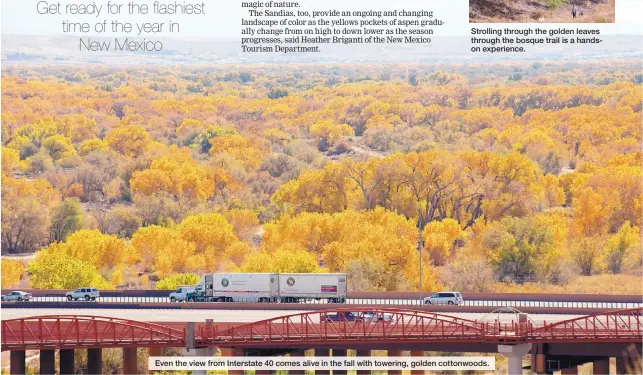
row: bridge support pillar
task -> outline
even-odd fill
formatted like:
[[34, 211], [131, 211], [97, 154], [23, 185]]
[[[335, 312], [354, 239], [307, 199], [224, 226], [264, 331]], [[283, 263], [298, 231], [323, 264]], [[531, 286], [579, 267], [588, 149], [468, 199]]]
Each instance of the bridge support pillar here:
[[61, 349], [59, 353], [60, 353], [60, 375], [73, 375], [75, 368], [75, 351], [72, 349]]
[[[388, 350], [388, 356], [391, 357], [400, 357], [403, 355], [401, 350]], [[402, 374], [402, 370], [388, 370], [388, 374], [391, 375], [400, 375]]]
[[88, 349], [87, 362], [87, 367], [88, 375], [100, 375], [103, 373], [102, 364], [102, 349], [98, 348], [93, 349]]
[[40, 375], [54, 375], [56, 371], [55, 370], [55, 350], [40, 350]]
[[[163, 356], [163, 352], [162, 348], [156, 347], [149, 347], [148, 350], [148, 357], [158, 357]], [[155, 371], [151, 370], [147, 371], [150, 375], [155, 373]]]
[[536, 373], [539, 374], [544, 374], [546, 371], [546, 356], [543, 354], [532, 354], [531, 357], [531, 371]]
[[[424, 357], [424, 351], [411, 351], [410, 353], [411, 357]], [[411, 375], [424, 375], [424, 370], [411, 370]]]
[[[371, 350], [367, 349], [357, 349], [356, 352], [356, 356], [361, 357], [370, 357], [371, 355]], [[357, 375], [367, 375], [371, 374], [371, 371], [369, 370], [357, 370]]]
[[137, 363], [137, 348], [136, 347], [132, 348], [123, 348], [123, 374], [127, 375], [138, 374]]
[[516, 345], [498, 345], [498, 352], [506, 356], [508, 360], [508, 375], [522, 375], [522, 360], [523, 356], [527, 354], [532, 348], [532, 344], [520, 344]]
[[616, 374], [619, 375], [625, 375], [627, 374], [626, 363], [626, 358], [622, 357], [616, 357]]
[[574, 366], [562, 369], [561, 370], [561, 375], [577, 375], [578, 373], [578, 366]]
[[[305, 351], [303, 350], [300, 350], [290, 353], [290, 356], [293, 357], [305, 357]], [[290, 370], [289, 373], [289, 375], [305, 375], [305, 370]]]
[[[328, 349], [315, 349], [315, 357], [330, 357], [330, 350]], [[330, 370], [316, 370], [315, 373], [317, 375], [330, 375]]]
[[26, 374], [26, 352], [27, 351], [23, 350], [10, 351], [10, 375], [19, 375]]
[[609, 358], [601, 358], [603, 359], [598, 359], [593, 361], [593, 374], [596, 375], [610, 375], [609, 366]]

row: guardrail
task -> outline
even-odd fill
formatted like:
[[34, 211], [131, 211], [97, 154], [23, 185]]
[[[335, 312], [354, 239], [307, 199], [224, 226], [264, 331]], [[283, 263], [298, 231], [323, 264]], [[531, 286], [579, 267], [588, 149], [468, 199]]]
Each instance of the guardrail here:
[[[2, 303], [2, 309], [10, 308], [31, 310], [36, 309], [63, 310], [93, 310], [97, 309], [118, 310], [218, 310], [222, 311], [231, 310], [239, 311], [243, 310], [264, 311], [316, 311], [329, 310], [333, 307], [339, 309], [373, 309], [400, 308], [392, 305], [374, 305], [340, 304], [327, 305], [319, 304], [268, 303], [151, 303], [107, 303], [85, 302], [23, 302], [21, 303]], [[575, 315], [588, 315], [607, 312], [622, 309], [604, 308], [532, 307], [521, 307], [520, 312], [532, 314]], [[487, 314], [497, 311], [497, 307], [451, 305], [425, 305], [409, 307], [409, 309], [436, 313], [482, 313]]]

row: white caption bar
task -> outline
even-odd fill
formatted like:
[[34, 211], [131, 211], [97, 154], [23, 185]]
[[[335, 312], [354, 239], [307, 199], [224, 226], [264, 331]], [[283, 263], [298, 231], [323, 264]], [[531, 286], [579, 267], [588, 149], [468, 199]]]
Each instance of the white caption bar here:
[[330, 370], [336, 369], [349, 370], [374, 370], [378, 369], [401, 370], [407, 369], [428, 370], [495, 370], [495, 357], [377, 357], [369, 356], [367, 357], [149, 357], [149, 369], [157, 371], [210, 370], [240, 370], [249, 369], [272, 370], [302, 370], [307, 369]]

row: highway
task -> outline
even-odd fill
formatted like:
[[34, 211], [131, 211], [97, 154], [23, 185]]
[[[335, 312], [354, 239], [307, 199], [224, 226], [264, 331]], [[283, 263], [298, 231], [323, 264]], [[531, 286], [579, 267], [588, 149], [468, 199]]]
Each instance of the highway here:
[[[77, 310], [65, 310], [64, 315], [79, 315], [108, 317], [153, 322], [183, 322], [188, 321], [203, 322], [207, 319], [212, 319], [218, 323], [238, 323], [253, 322], [289, 315], [309, 312], [305, 310], [273, 311], [265, 310], [156, 310], [135, 309], [131, 310], [79, 309]], [[61, 315], [61, 311], [57, 309], [2, 309], [2, 320], [52, 315]], [[509, 322], [517, 320], [516, 314], [460, 313], [449, 313], [448, 316], [456, 316], [461, 318], [482, 321], [493, 321], [497, 319], [503, 322]], [[576, 318], [583, 315], [543, 314], [529, 314], [529, 318], [532, 322], [540, 324], [545, 322], [549, 323]]]
[[[625, 309], [643, 307], [643, 303], [623, 302], [616, 302], [612, 301], [606, 302], [566, 301], [527, 301], [505, 300], [465, 300], [462, 306], [495, 307], [513, 307], [517, 308], [530, 307], [565, 308], [590, 308], [613, 309]], [[369, 298], [367, 299], [347, 299], [346, 304], [357, 305], [384, 305], [409, 307], [416, 306], [422, 306], [419, 300], [405, 299], [377, 299]], [[171, 303], [168, 297], [99, 297], [96, 302], [101, 303], [157, 304], [162, 303]], [[67, 302], [65, 296], [35, 296], [32, 302]], [[312, 300], [296, 304], [287, 304], [291, 306], [329, 304], [324, 300]], [[11, 307], [9, 303], [3, 303], [2, 307]], [[190, 304], [200, 304], [197, 302], [190, 302]]]

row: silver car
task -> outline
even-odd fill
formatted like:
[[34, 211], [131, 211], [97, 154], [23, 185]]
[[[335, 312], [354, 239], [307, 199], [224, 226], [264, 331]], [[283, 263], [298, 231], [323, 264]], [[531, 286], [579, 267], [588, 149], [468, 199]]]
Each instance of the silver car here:
[[440, 304], [453, 305], [459, 305], [463, 303], [462, 295], [458, 292], [439, 292], [441, 293], [436, 293], [429, 297], [426, 297], [423, 302], [425, 304], [442, 305]]
[[16, 301], [20, 302], [24, 301], [28, 301], [32, 299], [32, 295], [29, 293], [24, 292], [20, 291], [13, 291], [1, 296], [1, 300], [2, 302], [9, 301]]
[[68, 301], [83, 299], [87, 301], [95, 301], [100, 295], [99, 291], [95, 288], [78, 288], [78, 289], [66, 293], [66, 297]]

